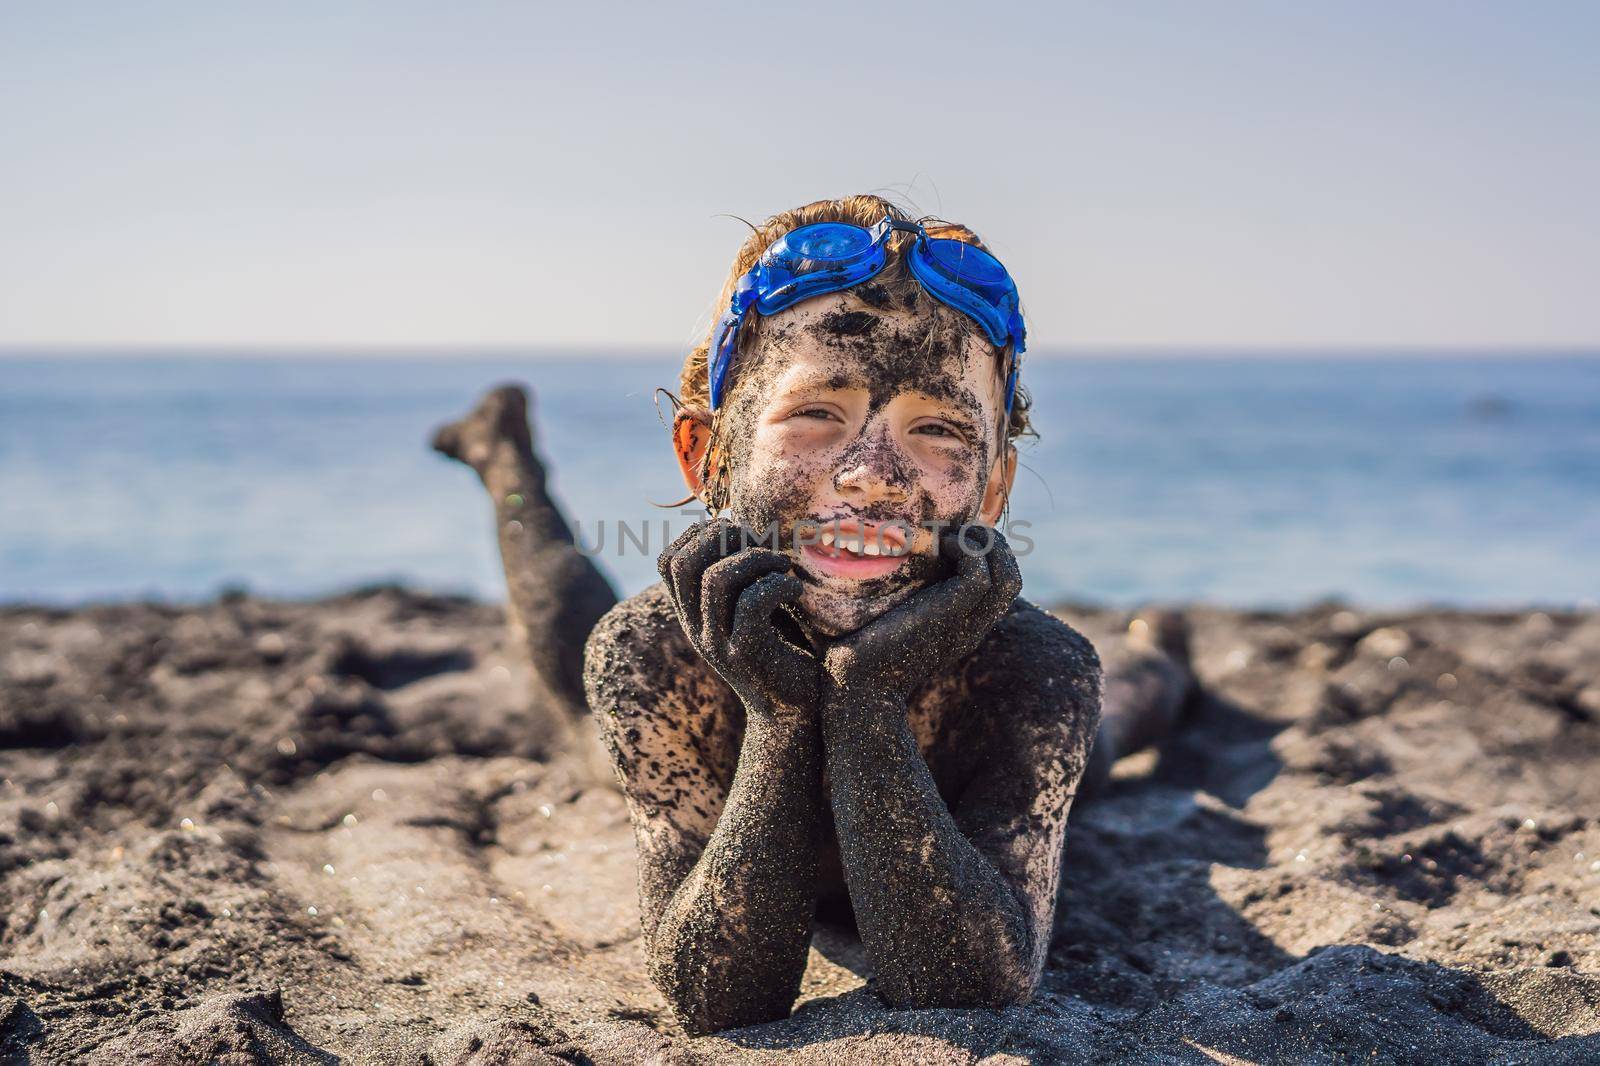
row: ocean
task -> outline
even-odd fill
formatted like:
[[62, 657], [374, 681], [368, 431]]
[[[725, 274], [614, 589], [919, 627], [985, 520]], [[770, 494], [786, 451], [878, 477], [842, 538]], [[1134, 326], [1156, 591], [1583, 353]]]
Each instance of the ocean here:
[[[1197, 358], [1031, 358], [1024, 370], [1041, 439], [1024, 443], [1011, 517], [1033, 546], [1021, 560], [1029, 597], [1123, 604], [1186, 600], [1271, 608], [1331, 597], [1369, 606], [1593, 605], [1600, 596], [1600, 359], [1459, 357]], [[655, 581], [654, 553], [693, 518], [669, 506], [683, 494], [651, 390], [676, 384], [675, 358], [522, 360], [440, 355], [378, 358], [71, 356], [0, 358], [0, 600], [70, 604], [109, 599], [197, 600], [230, 588], [300, 598], [383, 581], [499, 599], [503, 591], [486, 496], [469, 471], [428, 451], [430, 429], [466, 410], [482, 388], [509, 379], [532, 385], [537, 439], [557, 496], [624, 595]], [[649, 536], [649, 550], [618, 550], [617, 523]]]

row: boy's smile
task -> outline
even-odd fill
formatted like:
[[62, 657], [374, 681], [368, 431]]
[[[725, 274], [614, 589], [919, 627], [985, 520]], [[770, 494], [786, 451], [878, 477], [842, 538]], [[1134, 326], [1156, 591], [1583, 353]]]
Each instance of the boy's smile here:
[[741, 377], [719, 419], [731, 462], [730, 504], [736, 518], [769, 542], [772, 534], [796, 560], [796, 573], [807, 586], [799, 604], [811, 625], [824, 634], [848, 633], [880, 615], [942, 572], [935, 528], [996, 521], [1003, 498], [1006, 463], [995, 461], [1004, 393], [994, 349], [980, 333], [951, 326], [952, 314], [929, 313], [927, 299], [916, 309], [871, 306], [851, 291], [813, 298], [762, 321], [753, 349], [740, 364]]
[[797, 530], [796, 541], [802, 563], [809, 572], [858, 580], [884, 576], [905, 563], [909, 555], [912, 530], [897, 522], [883, 523], [845, 518], [819, 524], [814, 534], [805, 527]]

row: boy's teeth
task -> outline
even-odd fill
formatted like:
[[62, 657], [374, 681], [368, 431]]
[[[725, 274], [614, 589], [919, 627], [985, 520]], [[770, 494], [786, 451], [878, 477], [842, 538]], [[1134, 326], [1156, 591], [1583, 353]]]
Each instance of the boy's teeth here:
[[842, 534], [831, 531], [819, 531], [818, 540], [821, 547], [855, 555], [875, 557], [887, 555], [892, 556], [899, 555], [901, 551], [897, 547], [883, 545], [874, 538], [869, 538], [862, 534]]

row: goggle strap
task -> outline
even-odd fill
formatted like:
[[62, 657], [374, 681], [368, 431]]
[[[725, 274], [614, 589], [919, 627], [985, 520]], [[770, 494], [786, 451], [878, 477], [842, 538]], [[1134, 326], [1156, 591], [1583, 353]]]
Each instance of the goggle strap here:
[[1019, 309], [1013, 309], [1008, 322], [1008, 328], [1014, 347], [1015, 354], [1020, 355], [1025, 349], [1026, 330], [1024, 321]]
[[[720, 404], [722, 388], [729, 369], [736, 340], [746, 314], [759, 301], [769, 262], [771, 245], [736, 284], [728, 311], [722, 319], [708, 372], [708, 388], [711, 406], [714, 411]], [[1012, 407], [1019, 366], [1018, 358], [1025, 348], [1025, 327], [1019, 308], [1013, 307], [1006, 323], [1007, 337], [1000, 340], [989, 338], [997, 343], [1011, 343], [1012, 355], [1006, 389], [1006, 409], [1008, 417]], [[886, 214], [869, 232], [873, 245], [880, 244], [892, 231], [916, 234], [917, 253], [929, 254], [926, 229], [919, 223], [899, 221]], [[971, 311], [961, 307], [921, 276], [921, 271], [914, 270], [922, 287], [942, 302], [971, 316]], [[991, 327], [979, 318], [980, 323], [988, 333]]]

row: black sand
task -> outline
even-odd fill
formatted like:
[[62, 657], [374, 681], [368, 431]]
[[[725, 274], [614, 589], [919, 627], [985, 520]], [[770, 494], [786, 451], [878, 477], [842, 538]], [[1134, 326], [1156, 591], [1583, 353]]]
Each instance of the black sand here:
[[[643, 974], [628, 818], [598, 759], [549, 755], [562, 738], [539, 708], [524, 708], [498, 608], [383, 589], [304, 605], [236, 598], [197, 608], [0, 609], [0, 1060], [7, 1063], [464, 1063], [776, 1060], [945, 1062], [1220, 1061], [1583, 1062], [1600, 1058], [1600, 615], [1428, 613], [1386, 617], [1325, 607], [1285, 615], [1196, 611], [1197, 668], [1210, 696], [1167, 749], [1121, 766], [1110, 796], [1075, 813], [1050, 968], [1032, 1005], [1007, 1011], [888, 1011], [863, 986], [861, 949], [835, 930], [818, 936], [802, 1006], [790, 1020], [690, 1041], [681, 1035]], [[1123, 621], [1112, 612], [1062, 612], [1092, 637]]]

